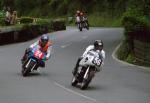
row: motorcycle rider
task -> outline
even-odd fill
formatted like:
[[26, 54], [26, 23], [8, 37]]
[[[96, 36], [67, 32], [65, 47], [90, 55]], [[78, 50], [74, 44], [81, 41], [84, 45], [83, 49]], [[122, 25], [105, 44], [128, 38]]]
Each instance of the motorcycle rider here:
[[80, 12], [81, 11], [77, 10], [75, 16], [80, 16]]
[[82, 12], [80, 12], [80, 18], [81, 22], [84, 22], [84, 13]]
[[84, 21], [83, 19], [83, 21], [87, 23], [88, 27], [89, 25], [88, 19], [87, 12], [83, 12]]
[[101, 60], [102, 60], [101, 66], [98, 70], [97, 68], [97, 72], [101, 71], [99, 70], [102, 69], [102, 65], [104, 65], [105, 53], [105, 51], [103, 49], [103, 44], [102, 40], [95, 40], [93, 45], [89, 45], [86, 49], [82, 56], [78, 58], [76, 65], [72, 73], [74, 74], [72, 75], [76, 75], [76, 74], [78, 70], [79, 64], [82, 59], [88, 52], [92, 50], [98, 53]]
[[80, 22], [80, 17], [81, 19], [80, 13], [79, 9], [78, 11], [77, 9], [75, 16], [75, 22], [76, 24]]
[[[39, 40], [34, 43], [30, 45], [30, 47], [25, 50], [25, 53], [22, 59], [21, 60], [23, 64], [24, 62], [27, 58], [28, 57], [28, 53], [29, 53], [31, 49], [37, 46], [38, 50], [39, 49], [46, 54], [46, 58], [44, 59], [48, 60], [50, 58], [52, 49], [52, 43], [49, 39], [49, 36], [47, 34], [43, 34], [40, 38]], [[41, 67], [45, 67], [45, 63], [43, 62], [42, 62], [38, 65]]]

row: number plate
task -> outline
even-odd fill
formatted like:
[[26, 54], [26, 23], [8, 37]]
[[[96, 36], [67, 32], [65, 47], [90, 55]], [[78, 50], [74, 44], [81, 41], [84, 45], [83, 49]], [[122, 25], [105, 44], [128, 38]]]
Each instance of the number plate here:
[[34, 56], [40, 59], [42, 59], [44, 55], [41, 51], [37, 50], [36, 50], [34, 54]]

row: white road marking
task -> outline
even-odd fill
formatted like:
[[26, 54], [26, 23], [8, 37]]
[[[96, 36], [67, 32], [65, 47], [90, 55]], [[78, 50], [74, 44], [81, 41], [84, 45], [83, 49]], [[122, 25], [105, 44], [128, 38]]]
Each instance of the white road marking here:
[[62, 88], [67, 91], [76, 95], [80, 96], [93, 102], [96, 103], [96, 99], [86, 96], [80, 93], [79, 93], [67, 88], [60, 84], [56, 82], [54, 82], [55, 85], [61, 88]]
[[112, 54], [113, 59], [117, 61], [118, 62], [122, 63], [122, 64], [136, 67], [143, 69], [150, 70], [148, 67], [145, 67], [132, 64], [126, 62], [118, 59], [115, 54], [116, 54], [117, 51], [122, 44], [122, 41], [115, 49]]
[[61, 48], [65, 48], [69, 46], [70, 45], [72, 44], [64, 44], [66, 45], [62, 45]]
[[[61, 48], [65, 48], [71, 45], [72, 43], [70, 41], [70, 43], [62, 45]], [[80, 38], [83, 38], [79, 41], [85, 40], [84, 39], [88, 38], [88, 36], [84, 36]]]

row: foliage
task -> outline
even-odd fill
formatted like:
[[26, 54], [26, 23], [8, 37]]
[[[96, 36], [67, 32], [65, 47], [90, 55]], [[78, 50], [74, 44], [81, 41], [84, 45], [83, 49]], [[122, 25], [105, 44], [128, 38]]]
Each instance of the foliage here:
[[117, 57], [121, 60], [126, 60], [126, 57], [127, 59], [129, 52], [130, 54], [129, 47], [128, 43], [124, 40], [119, 49], [117, 52]]
[[126, 59], [127, 62], [131, 63], [135, 63], [136, 61], [134, 55], [131, 53], [129, 53]]
[[[122, 16], [122, 25], [124, 26], [125, 30], [125, 39], [124, 44], [118, 52], [118, 57], [130, 63], [134, 63], [134, 64], [138, 61], [135, 61], [135, 57], [134, 53], [135, 53], [134, 45], [134, 41], [135, 39], [139, 40], [143, 42], [150, 42], [150, 22], [149, 18], [150, 16], [149, 14], [150, 8], [148, 8], [150, 4], [150, 0], [149, 3], [145, 0], [137, 1], [135, 3], [135, 0], [130, 0], [130, 4], [128, 9], [126, 11]], [[126, 53], [123, 51], [127, 51], [124, 49], [125, 47], [129, 48], [127, 50], [128, 50], [128, 54], [124, 54]], [[145, 7], [146, 6], [148, 7]], [[138, 63], [139, 65], [139, 62]]]
[[0, 12], [0, 18], [4, 18], [5, 17], [5, 13], [2, 9]]
[[5, 26], [4, 18], [0, 18], [0, 26]]
[[33, 22], [33, 18], [29, 17], [21, 17], [20, 20], [21, 25], [22, 23], [25, 24], [32, 23]]
[[5, 24], [4, 20], [5, 16], [5, 15], [4, 11], [0, 11], [0, 26], [4, 26]]
[[58, 30], [62, 30], [66, 29], [65, 22], [66, 22], [65, 19], [56, 19], [52, 21], [52, 26], [53, 28], [52, 29], [57, 31]]
[[[142, 41], [146, 41], [150, 40], [148, 38], [150, 37], [150, 21], [146, 15], [145, 16], [142, 8], [137, 8], [133, 6], [133, 7], [130, 8], [123, 14], [122, 19], [122, 23], [125, 28], [125, 39], [129, 45], [130, 48], [129, 48], [132, 53], [134, 50], [134, 45], [133, 41], [136, 37], [137, 38], [139, 39], [139, 37]], [[149, 36], [147, 36], [148, 34]]]
[[[112, 15], [116, 15], [114, 13], [116, 12], [118, 13], [117, 15], [119, 15], [123, 12], [125, 11], [126, 6], [126, 2], [130, 0], [125, 1], [121, 0], [73, 0], [75, 1], [69, 0], [2, 0], [0, 1], [1, 9], [3, 6], [7, 6], [11, 7], [12, 10], [16, 10], [18, 11], [20, 15], [25, 15], [32, 14], [33, 10], [36, 11], [38, 10], [37, 14], [35, 15], [40, 16], [47, 16], [51, 14], [52, 15], [67, 15], [69, 14], [74, 15], [74, 14], [77, 9], [87, 11], [90, 13], [97, 12], [101, 12], [101, 11], [105, 12], [105, 11]], [[118, 9], [119, 8], [121, 9]]]

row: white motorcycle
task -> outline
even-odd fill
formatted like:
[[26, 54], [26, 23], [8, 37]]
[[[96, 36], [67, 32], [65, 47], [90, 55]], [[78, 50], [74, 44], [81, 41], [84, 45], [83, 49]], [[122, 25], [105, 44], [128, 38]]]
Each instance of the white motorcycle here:
[[81, 83], [81, 88], [82, 90], [87, 88], [89, 84], [94, 76], [97, 70], [99, 70], [102, 63], [102, 61], [99, 56], [95, 51], [89, 51], [83, 58], [80, 62], [79, 64], [80, 66], [79, 65], [78, 70], [76, 74], [73, 78], [71, 84], [73, 86], [75, 86], [79, 83]]

